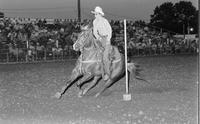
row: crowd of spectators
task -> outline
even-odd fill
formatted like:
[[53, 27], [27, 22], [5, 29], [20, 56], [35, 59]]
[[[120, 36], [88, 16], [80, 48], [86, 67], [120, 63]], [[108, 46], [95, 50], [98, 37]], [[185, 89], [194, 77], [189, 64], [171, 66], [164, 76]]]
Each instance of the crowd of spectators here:
[[[41, 51], [48, 51], [52, 52], [67, 51], [68, 54], [73, 54], [72, 45], [76, 39], [79, 32], [80, 32], [79, 27], [80, 23], [75, 20], [57, 20], [52, 22], [48, 22], [48, 21], [44, 19], [40, 19], [32, 21], [28, 20], [29, 21], [23, 21], [20, 19], [2, 18], [0, 21], [0, 54], [3, 54], [9, 52], [14, 54], [18, 54], [20, 50], [23, 53], [30, 49], [30, 54], [41, 53]], [[128, 53], [132, 55], [162, 54], [172, 54], [186, 52], [196, 52], [198, 44], [197, 40], [188, 41], [187, 39], [179, 38], [174, 38], [172, 34], [160, 31], [145, 25], [146, 24], [142, 24], [128, 20], [127, 25], [127, 35], [128, 49]], [[123, 21], [110, 21], [113, 31], [112, 44], [123, 48], [124, 44], [123, 35]], [[85, 20], [81, 23], [89, 22], [92, 20]]]
[[[161, 30], [157, 30], [148, 26], [139, 23], [129, 22], [127, 25], [127, 39], [128, 44], [127, 45], [128, 49], [128, 53], [132, 55], [152, 55], [161, 54], [161, 55], [165, 54], [169, 54], [188, 53], [196, 53], [197, 51], [198, 46], [198, 42], [197, 38], [189, 39], [183, 37], [181, 38], [174, 37], [174, 33], [168, 32], [162, 32]], [[124, 46], [124, 42], [119, 42], [124, 40], [123, 39], [123, 30], [119, 30], [124, 28], [123, 27], [123, 23], [122, 22], [119, 24], [113, 23], [112, 26], [117, 28], [114, 28], [113, 40], [114, 44], [118, 44], [118, 46]]]

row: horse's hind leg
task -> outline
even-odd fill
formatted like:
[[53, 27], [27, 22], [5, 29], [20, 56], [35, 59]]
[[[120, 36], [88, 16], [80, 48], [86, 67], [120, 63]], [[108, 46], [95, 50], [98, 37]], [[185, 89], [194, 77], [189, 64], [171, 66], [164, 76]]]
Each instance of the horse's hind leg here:
[[112, 79], [108, 79], [110, 80], [107, 80], [104, 87], [102, 87], [104, 88], [100, 90], [95, 96], [96, 97], [98, 97], [100, 95], [107, 89], [111, 86], [112, 86], [115, 81]]
[[101, 77], [102, 76], [95, 76], [93, 80], [84, 90], [82, 94], [83, 95], [84, 95], [96, 85]]

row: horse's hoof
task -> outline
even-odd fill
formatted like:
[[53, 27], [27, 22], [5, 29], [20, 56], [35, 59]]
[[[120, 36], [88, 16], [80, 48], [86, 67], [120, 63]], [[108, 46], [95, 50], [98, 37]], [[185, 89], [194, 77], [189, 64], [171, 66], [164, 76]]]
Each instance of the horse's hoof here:
[[78, 94], [78, 97], [80, 98], [84, 97], [82, 95]]
[[82, 95], [82, 91], [78, 93], [78, 97], [81, 98], [83, 94]]
[[95, 98], [99, 97], [100, 93], [97, 93], [95, 96]]
[[66, 91], [65, 90], [67, 86], [63, 86], [62, 89], [62, 91]]
[[89, 90], [84, 90], [82, 94], [83, 95], [85, 95], [88, 91]]
[[58, 92], [55, 94], [55, 98], [60, 99], [62, 96], [60, 92]]

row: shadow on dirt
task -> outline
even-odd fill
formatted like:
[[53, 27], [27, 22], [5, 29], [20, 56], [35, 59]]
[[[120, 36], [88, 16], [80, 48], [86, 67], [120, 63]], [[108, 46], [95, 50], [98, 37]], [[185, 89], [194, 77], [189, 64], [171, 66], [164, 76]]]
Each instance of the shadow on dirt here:
[[[191, 90], [184, 87], [142, 87], [140, 88], [136, 88], [130, 89], [130, 93], [133, 94], [148, 94], [157, 93], [162, 94], [160, 93], [176, 92], [182, 92]], [[124, 89], [114, 89], [112, 90], [108, 90], [104, 92], [101, 96], [106, 97], [111, 95], [115, 93], [125, 93]], [[90, 92], [86, 95], [87, 97], [91, 97], [95, 95], [98, 91], [93, 91], [91, 92]]]
[[133, 93], [136, 94], [141, 94], [154, 93], [158, 93], [171, 92], [176, 91], [177, 92], [188, 91], [189, 89], [182, 87], [157, 87], [159, 88], [153, 87], [144, 87], [142, 88], [138, 88], [133, 90]]

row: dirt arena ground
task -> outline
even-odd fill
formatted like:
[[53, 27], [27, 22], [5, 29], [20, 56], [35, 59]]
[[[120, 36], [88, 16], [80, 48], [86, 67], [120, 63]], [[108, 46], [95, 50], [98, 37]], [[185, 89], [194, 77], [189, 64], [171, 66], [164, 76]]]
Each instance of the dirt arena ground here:
[[0, 65], [0, 124], [197, 124], [197, 56], [185, 55], [180, 56], [150, 57], [133, 58], [134, 61], [140, 64], [143, 69], [143, 75], [151, 83], [149, 84], [131, 79], [130, 84], [130, 91], [132, 96], [132, 100], [127, 102], [123, 100], [123, 95], [125, 92], [125, 78], [121, 79], [101, 96], [97, 98], [92, 97], [97, 93], [102, 86], [104, 82], [100, 82], [98, 86], [92, 90], [85, 96], [81, 98], [77, 97], [78, 90], [74, 84], [63, 96], [60, 100], [56, 99], [52, 97], [65, 82], [69, 76], [74, 66], [75, 61], [58, 62], [50, 63], [30, 64]]

